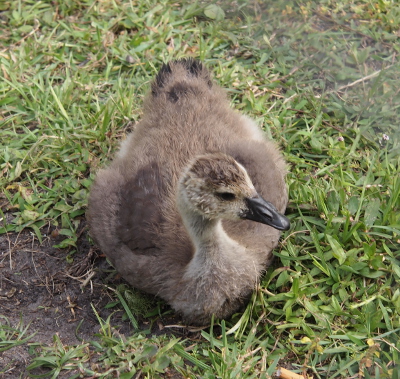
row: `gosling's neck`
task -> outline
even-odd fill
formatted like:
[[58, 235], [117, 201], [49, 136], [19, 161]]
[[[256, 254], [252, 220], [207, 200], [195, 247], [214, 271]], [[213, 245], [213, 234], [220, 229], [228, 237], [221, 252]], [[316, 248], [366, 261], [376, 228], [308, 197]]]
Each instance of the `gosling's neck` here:
[[229, 237], [223, 228], [222, 223], [220, 219], [210, 219], [205, 217], [194, 211], [191, 211], [184, 203], [180, 203], [179, 207], [183, 222], [195, 248], [194, 256], [189, 264], [188, 271], [192, 268], [195, 272], [199, 273], [199, 267], [206, 269], [212, 266], [223, 266], [230, 262], [235, 262], [235, 258], [239, 255], [243, 256], [245, 252], [245, 248]]

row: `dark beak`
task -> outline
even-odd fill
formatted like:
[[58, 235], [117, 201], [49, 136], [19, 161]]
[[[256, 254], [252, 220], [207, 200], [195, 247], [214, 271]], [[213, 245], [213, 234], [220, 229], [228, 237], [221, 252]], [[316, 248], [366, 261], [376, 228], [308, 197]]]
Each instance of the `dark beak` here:
[[258, 195], [258, 196], [251, 198], [246, 198], [247, 208], [242, 214], [241, 217], [242, 218], [266, 224], [280, 230], [287, 231], [290, 227], [290, 223], [288, 218], [278, 212], [278, 211], [273, 204], [267, 201]]

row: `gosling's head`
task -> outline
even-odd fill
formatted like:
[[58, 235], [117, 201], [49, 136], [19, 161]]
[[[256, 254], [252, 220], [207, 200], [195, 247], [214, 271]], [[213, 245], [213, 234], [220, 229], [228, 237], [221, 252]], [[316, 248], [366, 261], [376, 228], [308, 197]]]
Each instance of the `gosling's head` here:
[[247, 219], [263, 223], [280, 230], [288, 230], [290, 225], [288, 219], [277, 211], [273, 204], [263, 199], [257, 192], [245, 168], [230, 156], [220, 153], [215, 153], [196, 157], [187, 167], [179, 183], [180, 196], [189, 210], [197, 213], [208, 219], [228, 219], [232, 220]]

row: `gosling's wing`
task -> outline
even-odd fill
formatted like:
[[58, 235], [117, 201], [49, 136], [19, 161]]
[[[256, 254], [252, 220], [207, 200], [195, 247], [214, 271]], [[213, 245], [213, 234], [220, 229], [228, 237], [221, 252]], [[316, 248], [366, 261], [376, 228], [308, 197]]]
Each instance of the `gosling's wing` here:
[[157, 255], [161, 249], [161, 243], [159, 233], [160, 226], [164, 221], [161, 210], [163, 196], [165, 196], [165, 185], [157, 163], [153, 162], [141, 168], [130, 178], [125, 181], [119, 192], [120, 203], [119, 207], [117, 235], [119, 240], [133, 252], [137, 254], [150, 255]]

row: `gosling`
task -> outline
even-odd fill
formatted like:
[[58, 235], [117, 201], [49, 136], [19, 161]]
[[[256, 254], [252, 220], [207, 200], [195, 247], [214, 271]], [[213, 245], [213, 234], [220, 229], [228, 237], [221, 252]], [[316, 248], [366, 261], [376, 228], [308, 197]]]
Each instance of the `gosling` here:
[[283, 214], [287, 204], [288, 196], [284, 180], [286, 171], [285, 161], [276, 146], [267, 139], [251, 119], [231, 109], [224, 91], [212, 82], [209, 72], [198, 60], [183, 59], [164, 64], [152, 84], [151, 92], [145, 100], [143, 118], [123, 143], [113, 162], [106, 168], [99, 171], [90, 191], [88, 211], [90, 234], [118, 271], [133, 287], [161, 297], [183, 316], [184, 321], [189, 324], [207, 324], [213, 315], [217, 318], [227, 318], [246, 304], [260, 277], [272, 260], [272, 251], [277, 245], [281, 230], [289, 230], [289, 221]]

